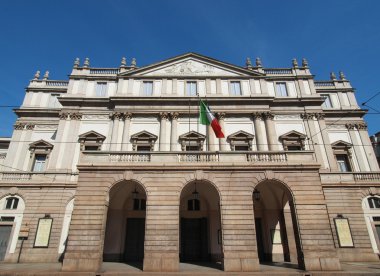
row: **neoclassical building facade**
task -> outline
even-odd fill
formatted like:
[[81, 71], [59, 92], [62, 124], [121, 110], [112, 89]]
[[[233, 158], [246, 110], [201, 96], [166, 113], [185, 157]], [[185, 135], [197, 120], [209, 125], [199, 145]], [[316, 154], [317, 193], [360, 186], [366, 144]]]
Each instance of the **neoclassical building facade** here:
[[[290, 68], [264, 68], [259, 58], [253, 64], [248, 58], [244, 68], [194, 53], [188, 53], [139, 68], [134, 58], [129, 65], [124, 57], [118, 68], [94, 68], [87, 57], [82, 65], [77, 58], [68, 80], [50, 80], [48, 71], [43, 77], [38, 71], [27, 87], [24, 102], [15, 112], [18, 116], [11, 139], [3, 139], [0, 155], [0, 236], [3, 241], [0, 251], [0, 262], [62, 262], [62, 271], [99, 271], [103, 262], [142, 262], [144, 271], [178, 271], [180, 262], [215, 262], [225, 271], [259, 271], [261, 262], [286, 262], [308, 271], [340, 270], [340, 261], [378, 261], [380, 226], [380, 172], [363, 117], [367, 113], [358, 106], [352, 86], [341, 71], [338, 79], [333, 72], [328, 81], [315, 81], [305, 58], [300, 65], [294, 58]], [[199, 99], [205, 101], [218, 120], [225, 137], [217, 139], [210, 126], [199, 124]]]

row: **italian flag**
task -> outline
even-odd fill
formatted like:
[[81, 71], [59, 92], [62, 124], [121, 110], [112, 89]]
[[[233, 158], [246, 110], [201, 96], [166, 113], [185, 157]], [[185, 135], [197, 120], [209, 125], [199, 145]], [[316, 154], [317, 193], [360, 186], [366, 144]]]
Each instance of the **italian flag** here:
[[201, 124], [206, 125], [210, 125], [211, 123], [211, 126], [217, 138], [223, 138], [225, 137], [223, 133], [220, 125], [218, 121], [215, 117], [211, 112], [208, 106], [201, 100], [200, 101], [200, 116], [199, 120]]

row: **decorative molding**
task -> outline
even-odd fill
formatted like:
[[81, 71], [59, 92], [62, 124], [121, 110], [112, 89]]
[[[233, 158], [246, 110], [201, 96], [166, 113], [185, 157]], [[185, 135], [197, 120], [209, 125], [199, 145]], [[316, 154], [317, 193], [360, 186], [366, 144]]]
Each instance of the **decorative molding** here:
[[172, 121], [173, 120], [178, 120], [179, 116], [179, 113], [177, 112], [173, 112], [171, 113], [170, 113]]
[[304, 120], [313, 120], [313, 119], [315, 115], [316, 114], [310, 113], [303, 113], [299, 115], [301, 116], [300, 117]]
[[264, 113], [262, 112], [254, 112], [256, 113], [252, 113], [253, 119], [257, 119], [262, 120], [264, 119]]
[[20, 130], [25, 129], [23, 128], [27, 125], [24, 123], [17, 123], [14, 125], [14, 129], [16, 130]]
[[35, 125], [35, 129], [57, 129], [58, 125]]
[[356, 123], [356, 128], [359, 130], [367, 130], [367, 124], [365, 123], [358, 123], [357, 125]]
[[299, 114], [289, 114], [285, 115], [275, 115], [275, 120], [299, 120], [301, 118]]
[[211, 65], [198, 63], [191, 60], [177, 64], [175, 64], [166, 68], [159, 74], [163, 75], [216, 75], [216, 68], [212, 66]]
[[219, 112], [217, 113], [216, 114], [216, 115], [219, 121], [220, 120], [225, 120], [226, 115], [227, 114], [223, 112]]
[[26, 130], [33, 130], [35, 128], [35, 124], [26, 124], [26, 128], [25, 126]]
[[69, 115], [69, 113], [63, 113], [65, 112], [61, 113], [60, 112], [59, 117], [60, 119], [64, 120], [68, 119]]
[[167, 120], [169, 117], [169, 113], [165, 112], [160, 112], [159, 115], [160, 119], [163, 120]]
[[105, 120], [109, 119], [109, 115], [105, 114], [85, 114], [87, 115], [83, 115], [83, 119], [86, 120]]
[[346, 129], [346, 125], [340, 124], [342, 125], [327, 125], [326, 128], [329, 129], [333, 130], [334, 129], [340, 130], [342, 129]]
[[70, 116], [71, 120], [81, 120], [83, 115], [80, 113], [71, 113]]
[[264, 119], [269, 120], [273, 120], [274, 118], [274, 114], [273, 114], [269, 112], [265, 112], [264, 114], [263, 112]]
[[7, 155], [6, 153], [0, 153], [0, 159], [5, 159]]
[[356, 124], [349, 123], [345, 124], [345, 127], [349, 130], [354, 130], [355, 129], [355, 125]]

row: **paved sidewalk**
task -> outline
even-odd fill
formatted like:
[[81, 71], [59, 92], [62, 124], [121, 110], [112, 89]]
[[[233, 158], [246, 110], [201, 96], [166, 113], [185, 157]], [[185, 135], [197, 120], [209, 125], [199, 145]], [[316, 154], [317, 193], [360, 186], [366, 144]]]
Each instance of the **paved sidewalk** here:
[[34, 275], [43, 276], [61, 276], [66, 275], [89, 276], [97, 276], [146, 275], [159, 276], [168, 275], [172, 276], [179, 275], [203, 275], [207, 276], [226, 275], [236, 276], [265, 275], [269, 276], [276, 275], [304, 276], [308, 275], [313, 276], [339, 275], [337, 276], [348, 275], [352, 276], [357, 275], [380, 275], [380, 262], [369, 263], [345, 262], [342, 265], [343, 271], [322, 272], [304, 271], [289, 267], [285, 267], [281, 264], [261, 265], [261, 272], [242, 272], [228, 273], [221, 270], [214, 266], [207, 266], [196, 264], [180, 263], [180, 272], [163, 273], [151, 272], [142, 272], [139, 264], [107, 263], [103, 263], [101, 271], [97, 273], [89, 272], [61, 272], [61, 263], [26, 263], [18, 264], [0, 263], [0, 276], [8, 275], [11, 276], [30, 276]]

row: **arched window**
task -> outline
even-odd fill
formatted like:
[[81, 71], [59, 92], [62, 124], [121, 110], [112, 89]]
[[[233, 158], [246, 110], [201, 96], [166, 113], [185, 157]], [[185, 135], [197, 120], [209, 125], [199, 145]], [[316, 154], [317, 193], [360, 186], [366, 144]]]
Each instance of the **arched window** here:
[[7, 210], [13, 210], [17, 209], [19, 201], [20, 200], [16, 197], [9, 197], [7, 198], [6, 199], [5, 209]]
[[380, 209], [380, 198], [378, 197], [369, 197], [368, 200], [368, 205], [370, 209]]
[[370, 197], [364, 198], [362, 202], [362, 206], [366, 223], [367, 228], [371, 243], [374, 253], [380, 254], [380, 196], [376, 195], [371, 195]]

